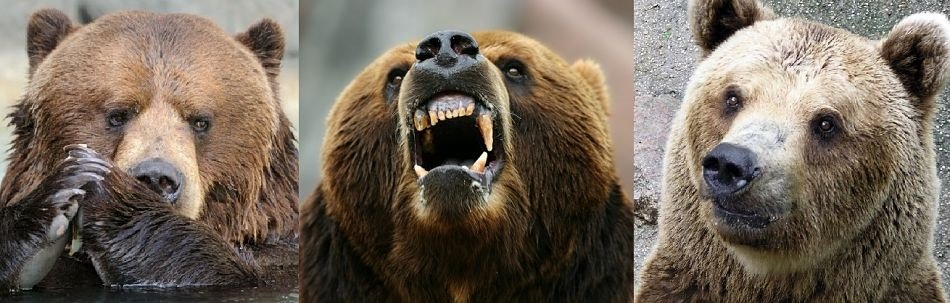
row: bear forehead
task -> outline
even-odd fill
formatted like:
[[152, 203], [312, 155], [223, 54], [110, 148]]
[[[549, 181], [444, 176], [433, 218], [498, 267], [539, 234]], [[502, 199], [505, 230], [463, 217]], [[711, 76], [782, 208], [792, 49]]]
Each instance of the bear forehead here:
[[[886, 100], [904, 99], [895, 89], [881, 90], [882, 85], [892, 88], [901, 88], [900, 84], [881, 57], [874, 42], [844, 30], [800, 19], [781, 19], [772, 21], [762, 21], [749, 28], [740, 31], [721, 45], [697, 67], [697, 84], [706, 90], [725, 91], [729, 85], [738, 85], [741, 92], [755, 96], [754, 100], [768, 100], [785, 102], [793, 100], [843, 105], [847, 103], [867, 101], [871, 99]], [[852, 98], [858, 94], [865, 98]]]
[[[164, 94], [171, 99], [190, 100], [202, 105], [218, 102], [254, 104], [261, 102], [272, 103], [272, 92], [262, 66], [249, 50], [208, 20], [197, 16], [178, 14], [160, 14], [140, 12], [127, 12], [106, 16], [78, 29], [64, 40], [37, 69], [33, 78], [34, 88], [42, 90], [79, 91], [107, 91], [115, 98], [144, 99], [133, 95], [145, 95], [149, 98]], [[77, 81], [61, 81], [70, 78]]]
[[705, 62], [712, 62], [716, 70], [726, 70], [762, 67], [774, 70], [781, 70], [807, 78], [813, 78], [826, 73], [837, 73], [850, 76], [865, 74], [870, 70], [882, 70], [886, 65], [881, 58], [873, 41], [841, 29], [801, 19], [788, 18], [769, 21], [761, 21], [748, 28], [741, 30], [717, 48]]

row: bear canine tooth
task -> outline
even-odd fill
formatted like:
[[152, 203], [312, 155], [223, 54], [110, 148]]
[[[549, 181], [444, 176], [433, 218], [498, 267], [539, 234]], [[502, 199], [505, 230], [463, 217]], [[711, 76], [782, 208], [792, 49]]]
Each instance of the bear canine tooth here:
[[485, 168], [487, 160], [487, 152], [483, 152], [476, 161], [472, 164], [471, 169], [473, 171], [480, 173], [484, 173]]
[[414, 169], [419, 179], [423, 178], [428, 172], [425, 169], [418, 165], [414, 165]]
[[482, 135], [487, 151], [492, 151], [493, 145], [493, 132], [491, 120], [488, 113], [481, 113], [477, 118], [477, 125], [482, 134]]

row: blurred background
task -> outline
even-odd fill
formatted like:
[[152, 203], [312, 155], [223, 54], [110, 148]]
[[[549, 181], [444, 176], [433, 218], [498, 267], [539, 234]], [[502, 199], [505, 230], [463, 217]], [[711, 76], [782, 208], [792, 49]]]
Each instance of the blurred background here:
[[[298, 96], [299, 42], [298, 11], [299, 5], [297, 0], [254, 0], [238, 1], [216, 0], [191, 1], [187, 0], [135, 1], [109, 0], [35, 0], [31, 1], [3, 1], [3, 8], [0, 12], [0, 39], [0, 79], [0, 116], [5, 117], [9, 112], [11, 107], [21, 96], [26, 86], [29, 66], [26, 50], [26, 26], [31, 13], [42, 8], [55, 8], [65, 12], [76, 24], [85, 23], [110, 12], [121, 10], [144, 10], [156, 12], [170, 12], [195, 14], [209, 18], [226, 31], [234, 34], [245, 31], [248, 27], [263, 18], [271, 18], [280, 24], [284, 32], [287, 45], [279, 81], [282, 102], [287, 115], [295, 126], [298, 122]], [[5, 119], [0, 125], [0, 142], [5, 146], [9, 146], [12, 130]], [[7, 158], [4, 156], [0, 166], [0, 172], [5, 171]]]
[[631, 0], [605, 0], [583, 1], [561, 0], [494, 0], [472, 1], [455, 0], [443, 1], [408, 0], [395, 1], [381, 0], [352, 1], [318, 0], [301, 3], [301, 28], [303, 48], [301, 76], [307, 83], [302, 87], [300, 137], [301, 166], [300, 193], [302, 199], [309, 196], [320, 178], [322, 145], [328, 111], [343, 88], [371, 61], [396, 44], [415, 41], [434, 31], [446, 29], [469, 31], [492, 29], [505, 29], [520, 32], [540, 41], [570, 62], [582, 58], [590, 58], [600, 63], [606, 75], [611, 97], [611, 129], [615, 165], [628, 194], [632, 193], [633, 139], [633, 57], [630, 51], [633, 44], [632, 7]]
[[[693, 42], [687, 23], [687, 0], [636, 0], [634, 5], [635, 56], [636, 60], [635, 127], [635, 181], [634, 200], [636, 217], [635, 248], [637, 271], [652, 248], [657, 236], [656, 217], [656, 204], [659, 199], [661, 167], [666, 138], [674, 113], [678, 108], [690, 76], [697, 64], [700, 52]], [[892, 1], [870, 0], [800, 0], [792, 1], [760, 0], [781, 16], [795, 16], [839, 27], [872, 39], [880, 39], [903, 18], [914, 13], [927, 11], [947, 14], [950, 10], [950, 0], [910, 0]], [[950, 99], [945, 92], [939, 100], [934, 133], [938, 156], [937, 164], [942, 186], [936, 235], [935, 254], [943, 273], [945, 286], [950, 288], [950, 191]]]

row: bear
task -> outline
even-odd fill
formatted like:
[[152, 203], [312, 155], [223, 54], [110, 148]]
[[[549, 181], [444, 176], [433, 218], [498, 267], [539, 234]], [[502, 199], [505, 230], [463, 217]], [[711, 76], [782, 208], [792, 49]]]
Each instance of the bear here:
[[946, 302], [946, 298], [933, 252], [939, 185], [936, 173], [933, 126], [936, 99], [950, 75], [950, 24], [943, 14], [923, 13], [905, 17], [880, 40], [871, 40], [841, 29], [799, 18], [782, 18], [756, 0], [689, 1], [689, 26], [702, 53], [670, 130], [665, 155], [657, 243], [638, 274], [635, 302]]
[[[284, 49], [283, 32], [277, 23], [266, 18], [233, 37], [204, 17], [185, 14], [163, 14], [134, 11], [109, 14], [84, 25], [76, 25], [63, 13], [52, 8], [34, 12], [28, 24], [29, 83], [10, 116], [14, 131], [9, 164], [0, 188], [0, 273], [0, 282], [6, 292], [29, 288], [40, 279], [54, 283], [166, 286], [297, 284], [286, 272], [297, 268], [297, 146], [289, 121], [279, 105], [277, 81]], [[67, 255], [64, 238], [74, 238]], [[94, 281], [79, 278], [92, 276]]]
[[520, 34], [502, 31], [468, 33], [450, 30], [433, 33], [416, 43], [397, 45], [370, 64], [342, 91], [329, 115], [323, 157], [323, 178], [312, 195], [301, 206], [301, 239], [300, 294], [302, 302], [372, 301], [377, 302], [523, 302], [629, 302], [633, 295], [633, 205], [621, 190], [613, 167], [607, 121], [609, 100], [600, 67], [588, 59], [569, 64], [540, 43]]

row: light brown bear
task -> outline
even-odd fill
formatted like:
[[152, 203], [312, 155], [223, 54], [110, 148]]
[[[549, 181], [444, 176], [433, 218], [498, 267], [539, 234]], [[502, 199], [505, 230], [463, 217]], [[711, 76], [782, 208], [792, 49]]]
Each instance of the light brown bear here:
[[942, 14], [918, 14], [905, 18], [878, 42], [838, 29], [800, 19], [775, 17], [770, 10], [754, 0], [690, 1], [689, 23], [703, 54], [673, 125], [666, 149], [658, 244], [639, 275], [636, 300], [643, 303], [658, 302], [940, 302], [946, 300], [932, 250], [938, 191], [932, 127], [936, 97], [942, 90], [950, 68], [950, 24]]
[[633, 216], [631, 203], [621, 192], [613, 166], [607, 129], [607, 90], [599, 67], [586, 59], [570, 64], [536, 41], [516, 33], [440, 31], [416, 43], [397, 46], [369, 65], [342, 93], [330, 115], [324, 149], [324, 177], [315, 194], [301, 207], [301, 302], [630, 302], [633, 294]]

